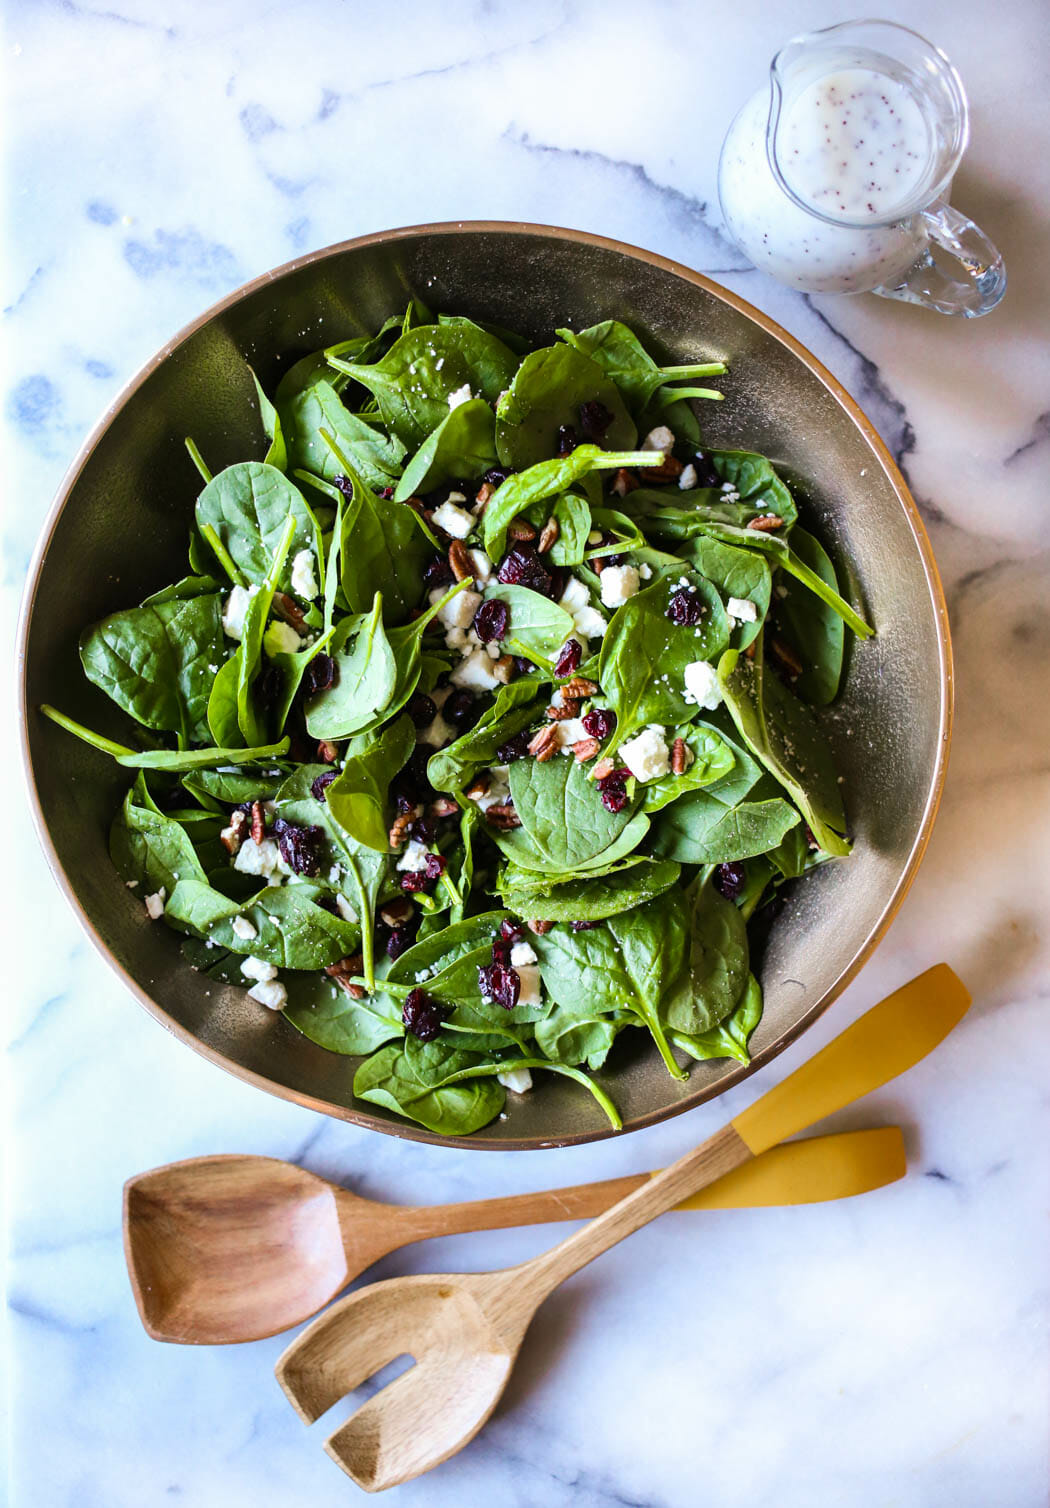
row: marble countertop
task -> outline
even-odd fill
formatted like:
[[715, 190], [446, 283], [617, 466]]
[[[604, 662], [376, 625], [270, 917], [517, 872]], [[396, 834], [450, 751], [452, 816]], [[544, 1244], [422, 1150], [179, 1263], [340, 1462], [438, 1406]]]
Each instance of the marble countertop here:
[[[951, 51], [972, 97], [974, 139], [953, 195], [1003, 246], [1012, 283], [1001, 308], [973, 324], [874, 299], [803, 298], [751, 271], [721, 235], [714, 177], [721, 134], [791, 32], [844, 18], [825, 0], [698, 7], [685, 0], [543, 0], [367, 7], [313, 0], [292, 6], [234, 0], [43, 0], [9, 9], [3, 50], [8, 87], [4, 611], [12, 623], [30, 551], [53, 490], [83, 436], [135, 369], [180, 325], [243, 280], [309, 249], [388, 225], [496, 217], [573, 225], [642, 244], [712, 275], [771, 314], [815, 351], [865, 407], [904, 470], [929, 527], [950, 603], [958, 671], [958, 728], [942, 811], [918, 879], [874, 960], [806, 1039], [728, 1100], [628, 1138], [555, 1153], [497, 1154], [424, 1147], [366, 1133], [262, 1095], [188, 1052], [136, 1007], [81, 934], [40, 857], [19, 796], [7, 808], [3, 914], [9, 928], [6, 986], [9, 1459], [13, 1508], [275, 1508], [345, 1504], [358, 1494], [291, 1412], [272, 1376], [282, 1339], [227, 1350], [157, 1346], [140, 1330], [124, 1273], [119, 1225], [122, 1180], [151, 1165], [216, 1150], [278, 1155], [391, 1200], [440, 1201], [577, 1181], [655, 1166], [685, 1151], [886, 992], [934, 961], [948, 959], [975, 993], [972, 1013], [934, 1057], [836, 1122], [904, 1126], [911, 1170], [900, 1184], [842, 1205], [665, 1218], [584, 1271], [541, 1311], [503, 1404], [481, 1437], [457, 1460], [388, 1497], [396, 1505], [717, 1508], [1035, 1508], [1046, 1501], [1049, 1391], [1046, 1323], [1050, 957], [1047, 466], [1050, 455], [1050, 345], [1045, 287], [1050, 206], [1049, 14], [1037, 0], [997, 8], [886, 0], [882, 13], [917, 27]], [[542, 1248], [550, 1233], [525, 1229], [413, 1248], [382, 1264], [380, 1274], [515, 1262]]]

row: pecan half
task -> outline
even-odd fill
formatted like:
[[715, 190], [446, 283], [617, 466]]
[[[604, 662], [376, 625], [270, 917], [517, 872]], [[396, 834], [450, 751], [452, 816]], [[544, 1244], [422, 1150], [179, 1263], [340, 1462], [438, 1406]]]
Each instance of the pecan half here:
[[489, 771], [483, 771], [475, 776], [471, 784], [464, 793], [468, 799], [476, 800], [488, 793], [491, 782], [491, 777]]
[[301, 633], [305, 633], [306, 627], [304, 615], [297, 602], [289, 595], [278, 591], [274, 596], [272, 606], [275, 616], [287, 623]]
[[615, 767], [613, 759], [608, 756], [599, 761], [590, 773], [590, 778], [596, 781], [600, 781], [610, 775]]
[[395, 819], [389, 830], [388, 838], [392, 849], [398, 849], [406, 838], [408, 829], [420, 814], [421, 809], [417, 806], [408, 812], [399, 814]]
[[317, 747], [317, 757], [322, 761], [328, 763], [334, 763], [338, 757], [339, 753], [339, 749], [337, 744], [329, 740], [319, 740]]
[[414, 909], [413, 903], [406, 897], [393, 900], [383, 905], [379, 911], [380, 918], [387, 926], [394, 928], [399, 926], [409, 919]]
[[544, 935], [550, 931], [555, 924], [552, 920], [535, 919], [527, 922], [528, 929], [535, 935]]
[[500, 656], [490, 667], [492, 673], [500, 683], [506, 684], [513, 680], [517, 667], [513, 656], [504, 654]]
[[472, 511], [478, 516], [482, 515], [487, 504], [493, 495], [496, 489], [491, 483], [484, 482], [479, 489], [476, 495], [475, 501], [475, 505]]
[[546, 762], [556, 754], [560, 745], [559, 734], [555, 723], [548, 723], [536, 733], [527, 746], [529, 753], [533, 754], [538, 762]]
[[252, 802], [250, 817], [250, 835], [255, 844], [261, 844], [265, 838], [266, 832], [265, 815], [262, 801], [258, 799]]
[[595, 695], [600, 689], [598, 684], [587, 678], [578, 675], [573, 677], [560, 688], [564, 700], [579, 700]]
[[354, 999], [364, 998], [365, 990], [361, 986], [351, 983], [351, 976], [360, 975], [363, 965], [363, 959], [361, 954], [345, 956], [336, 963], [326, 967], [324, 971], [335, 983]]
[[457, 802], [451, 797], [442, 795], [431, 803], [429, 809], [431, 815], [437, 818], [445, 818], [455, 815], [459, 810]]
[[540, 534], [537, 546], [538, 553], [545, 553], [550, 550], [559, 537], [560, 529], [556, 518], [550, 516]]
[[662, 462], [659, 466], [644, 468], [646, 479], [653, 482], [661, 483], [677, 480], [684, 469], [684, 464], [670, 453], [664, 455]]
[[620, 468], [615, 474], [610, 487], [611, 492], [621, 497], [625, 496], [630, 492], [639, 488], [640, 482], [634, 473], [624, 468]]
[[449, 565], [457, 581], [461, 581], [474, 574], [473, 564], [466, 546], [461, 539], [453, 539], [449, 547], [448, 554]]
[[514, 518], [507, 527], [507, 535], [513, 540], [519, 542], [529, 542], [537, 539], [537, 531], [533, 525], [521, 518]]
[[521, 821], [511, 802], [500, 804], [492, 804], [485, 813], [485, 819], [492, 825], [501, 830], [506, 830], [521, 827]]
[[234, 855], [238, 852], [243, 841], [248, 824], [248, 818], [244, 811], [237, 810], [232, 813], [228, 827], [223, 830], [220, 836], [220, 840], [227, 852]]
[[804, 666], [793, 648], [778, 637], [772, 635], [767, 644], [773, 657], [788, 674], [795, 676], [802, 674]]
[[748, 522], [747, 528], [760, 532], [772, 532], [783, 528], [783, 519], [776, 514], [768, 513], [757, 517]]
[[678, 737], [673, 742], [670, 761], [672, 771], [676, 776], [684, 773], [688, 766], [688, 757], [687, 748], [684, 738]]
[[549, 705], [546, 710], [546, 717], [552, 722], [557, 722], [575, 718], [579, 712], [579, 701], [564, 699], [561, 705]]
[[571, 746], [577, 762], [583, 763], [595, 757], [599, 750], [600, 744], [596, 738], [590, 737], [576, 742]]

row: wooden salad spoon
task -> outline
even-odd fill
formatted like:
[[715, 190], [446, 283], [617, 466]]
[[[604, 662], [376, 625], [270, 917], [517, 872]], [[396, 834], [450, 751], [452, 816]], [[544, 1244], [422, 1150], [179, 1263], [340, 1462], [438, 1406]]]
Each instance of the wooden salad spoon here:
[[[174, 1163], [134, 1177], [124, 1187], [124, 1241], [133, 1294], [145, 1329], [156, 1340], [195, 1344], [223, 1344], [264, 1338], [305, 1321], [379, 1258], [411, 1242], [447, 1235], [544, 1222], [592, 1218], [649, 1181], [646, 1173], [575, 1187], [448, 1205], [416, 1207], [392, 1205], [363, 1198], [287, 1162], [255, 1155], [206, 1156]], [[893, 1182], [905, 1173], [905, 1153], [900, 1128], [891, 1127], [808, 1139], [771, 1150], [684, 1203], [683, 1209], [722, 1209], [808, 1203], [851, 1196]]]
[[928, 1054], [960, 1020], [970, 1002], [966, 989], [946, 964], [933, 968], [880, 1003], [712, 1137], [553, 1248], [522, 1265], [493, 1272], [407, 1276], [372, 1284], [342, 1299], [308, 1327], [286, 1350], [275, 1368], [278, 1381], [304, 1422], [312, 1423], [349, 1392], [405, 1353], [416, 1363], [378, 1391], [326, 1440], [325, 1449], [360, 1488], [377, 1492], [411, 1480], [449, 1458], [470, 1441], [491, 1415], [506, 1385], [526, 1330], [538, 1306], [565, 1280], [621, 1240], [686, 1198], [785, 1139], [893, 1078]]

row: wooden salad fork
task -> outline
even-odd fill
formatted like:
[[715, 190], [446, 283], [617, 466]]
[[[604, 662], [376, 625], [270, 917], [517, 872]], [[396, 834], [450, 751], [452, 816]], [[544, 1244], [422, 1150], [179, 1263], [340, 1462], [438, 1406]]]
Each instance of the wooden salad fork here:
[[953, 972], [942, 963], [882, 1001], [720, 1131], [553, 1248], [519, 1266], [486, 1273], [409, 1276], [375, 1283], [341, 1300], [307, 1328], [285, 1351], [276, 1368], [277, 1379], [302, 1419], [309, 1424], [391, 1361], [407, 1353], [416, 1363], [375, 1394], [327, 1439], [325, 1449], [360, 1488], [377, 1492], [415, 1478], [458, 1452], [481, 1429], [499, 1401], [536, 1308], [565, 1280], [614, 1245], [678, 1203], [773, 1146], [893, 1078], [928, 1054], [962, 1018], [971, 997]]
[[[260, 1339], [306, 1321], [378, 1258], [412, 1242], [455, 1234], [545, 1222], [592, 1218], [649, 1181], [646, 1173], [580, 1186], [456, 1204], [412, 1208], [365, 1199], [285, 1161], [257, 1156], [226, 1155], [195, 1158], [158, 1168], [130, 1179], [124, 1190], [124, 1244], [133, 1293], [144, 1327], [155, 1340], [194, 1344], [222, 1344]], [[894, 1181], [906, 1172], [900, 1128], [890, 1127], [808, 1139], [771, 1150], [679, 1206], [707, 1210], [815, 1202], [851, 1196]]]

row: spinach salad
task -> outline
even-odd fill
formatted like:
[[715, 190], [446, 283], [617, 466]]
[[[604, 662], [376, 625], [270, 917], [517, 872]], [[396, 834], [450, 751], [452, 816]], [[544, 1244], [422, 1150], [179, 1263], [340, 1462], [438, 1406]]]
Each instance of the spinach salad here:
[[495, 1119], [540, 1069], [572, 1078], [620, 1126], [611, 1094], [620, 1032], [646, 1030], [672, 1078], [685, 1079], [688, 1060], [728, 1057], [746, 1064], [763, 997], [749, 963], [749, 921], [769, 911], [780, 885], [849, 850], [840, 782], [812, 709], [833, 701], [842, 675], [845, 627], [865, 638], [872, 630], [838, 592], [835, 569], [818, 540], [799, 525], [793, 494], [764, 456], [703, 446], [694, 403], [722, 396], [697, 382], [727, 370], [720, 362], [661, 367], [626, 326], [612, 319], [535, 349], [513, 333], [413, 305], [370, 338], [354, 338], [294, 362], [269, 398], [255, 381], [268, 450], [212, 476], [191, 439], [186, 445], [204, 480], [191, 517], [188, 574], [88, 629], [79, 646], [85, 674], [131, 718], [128, 744], [114, 742], [45, 707], [51, 719], [127, 767], [133, 779], [111, 829], [112, 862], [150, 915], [182, 933], [188, 962], [212, 981], [246, 987], [245, 1009], [273, 1008], [318, 1046], [357, 1059], [352, 1093], [444, 1135], [468, 1134]]

